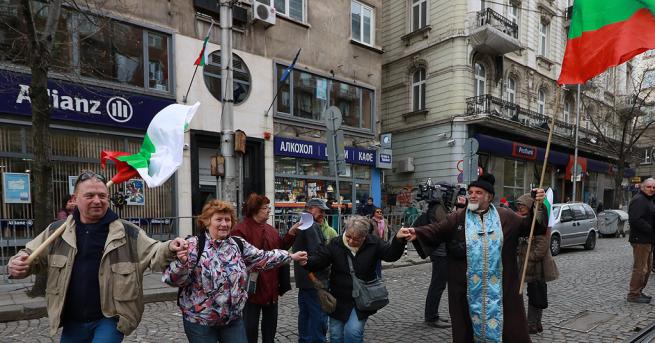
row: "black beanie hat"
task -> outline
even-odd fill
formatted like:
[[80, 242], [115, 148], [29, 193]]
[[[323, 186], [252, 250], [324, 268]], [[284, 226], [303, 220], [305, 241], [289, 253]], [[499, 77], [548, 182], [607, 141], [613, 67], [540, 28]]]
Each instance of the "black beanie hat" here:
[[477, 187], [481, 188], [495, 196], [494, 185], [495, 181], [495, 177], [491, 174], [487, 173], [484, 173], [478, 177], [478, 180], [470, 183], [468, 187], [470, 190], [470, 187]]

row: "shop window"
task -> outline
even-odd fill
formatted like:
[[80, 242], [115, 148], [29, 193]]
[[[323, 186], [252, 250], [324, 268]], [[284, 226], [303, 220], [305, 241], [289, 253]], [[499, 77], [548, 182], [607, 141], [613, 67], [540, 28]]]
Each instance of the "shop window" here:
[[[233, 100], [236, 105], [243, 103], [248, 97], [251, 86], [251, 76], [248, 68], [243, 60], [238, 55], [234, 54], [232, 55], [233, 61]], [[223, 96], [221, 85], [221, 73], [222, 65], [220, 51], [219, 50], [212, 52], [209, 56], [209, 61], [205, 66], [203, 71], [205, 84], [210, 92], [217, 100], [222, 102]]]
[[503, 193], [496, 198], [505, 197], [510, 201], [513, 201], [526, 192], [525, 191], [524, 187], [525, 181], [526, 166], [525, 162], [513, 160], [505, 159], [504, 162], [503, 187]]
[[374, 12], [373, 8], [365, 5], [357, 1], [352, 1], [351, 8], [351, 25], [352, 29], [351, 36], [353, 40], [369, 45], [373, 45], [374, 39]]
[[362, 205], [366, 204], [368, 197], [370, 197], [370, 184], [364, 183], [356, 183], [355, 186], [355, 195], [358, 206], [362, 206]]
[[[372, 90], [318, 76], [313, 74], [298, 70], [293, 70], [290, 77], [278, 85], [277, 114], [284, 114], [296, 117], [318, 121], [323, 124], [322, 112], [329, 106], [337, 106], [342, 113], [344, 126], [369, 130], [373, 129], [374, 101], [375, 94]], [[282, 65], [276, 66], [278, 80], [286, 68]]]
[[358, 165], [353, 165], [353, 170], [354, 178], [357, 179], [362, 179], [369, 180], [371, 177], [371, 171], [370, 167], [366, 166]]
[[299, 174], [309, 176], [325, 176], [329, 175], [329, 166], [327, 161], [318, 160], [301, 159], [299, 162]]
[[297, 159], [292, 157], [281, 157], [277, 156], [279, 157], [275, 157], [275, 174], [296, 174], [297, 170], [296, 169], [296, 163]]

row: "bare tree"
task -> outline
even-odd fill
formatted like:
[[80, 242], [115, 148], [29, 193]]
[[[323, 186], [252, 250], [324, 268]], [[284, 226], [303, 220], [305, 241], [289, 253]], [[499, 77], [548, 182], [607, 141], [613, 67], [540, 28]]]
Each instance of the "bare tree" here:
[[587, 113], [587, 118], [591, 123], [594, 129], [594, 133], [598, 138], [598, 143], [615, 157], [617, 161], [617, 170], [613, 176], [616, 193], [613, 204], [607, 204], [613, 208], [617, 208], [626, 201], [622, 188], [622, 184], [626, 168], [630, 165], [634, 165], [638, 158], [638, 144], [648, 130], [655, 122], [652, 114], [653, 104], [647, 101], [653, 92], [653, 88], [644, 87], [644, 75], [638, 75], [632, 80], [627, 81], [633, 86], [628, 88], [626, 94], [621, 96], [615, 96], [613, 106], [599, 104], [595, 108], [599, 109], [594, 113], [590, 113], [589, 109], [592, 102], [600, 102], [591, 98], [583, 99], [582, 103]]

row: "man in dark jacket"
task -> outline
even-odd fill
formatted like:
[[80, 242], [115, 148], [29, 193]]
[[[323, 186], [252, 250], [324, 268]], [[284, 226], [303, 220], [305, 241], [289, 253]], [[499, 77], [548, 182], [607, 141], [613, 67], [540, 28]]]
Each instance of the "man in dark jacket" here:
[[646, 286], [652, 266], [653, 243], [655, 243], [655, 235], [653, 231], [653, 216], [655, 213], [655, 205], [653, 202], [653, 196], [655, 193], [655, 179], [649, 177], [640, 184], [640, 192], [633, 197], [630, 202], [628, 211], [630, 228], [629, 241], [633, 248], [633, 254], [634, 260], [627, 301], [637, 303], [650, 303], [651, 297], [643, 294], [642, 291]]
[[363, 205], [360, 209], [359, 214], [363, 216], [366, 216], [370, 218], [373, 214], [375, 210], [375, 206], [373, 202], [373, 198], [372, 197], [368, 197], [366, 204]]
[[[316, 289], [314, 287], [308, 276], [308, 272], [296, 262], [294, 262], [294, 274], [296, 285], [299, 291], [298, 296], [298, 329], [299, 343], [321, 343], [325, 342], [327, 330], [327, 316], [321, 309]], [[293, 245], [293, 251], [306, 251], [310, 255], [315, 254], [319, 247], [326, 245], [329, 240], [337, 235], [334, 229], [328, 227], [331, 233], [324, 233], [321, 227], [325, 219], [325, 211], [329, 209], [321, 199], [314, 198], [309, 200], [306, 205], [308, 212], [312, 214], [314, 221], [313, 225], [305, 230], [301, 230], [297, 235]], [[326, 285], [329, 271], [329, 269], [316, 271], [316, 277]]]
[[[447, 252], [445, 242], [440, 242], [430, 255], [432, 267], [431, 279], [425, 303], [424, 318], [427, 325], [438, 328], [449, 328], [450, 326], [445, 318], [440, 318], [438, 310], [441, 298], [447, 284]], [[447, 210], [441, 201], [431, 201], [427, 211], [420, 216], [413, 224], [414, 227], [424, 226], [432, 223], [436, 223], [445, 219], [447, 215]]]

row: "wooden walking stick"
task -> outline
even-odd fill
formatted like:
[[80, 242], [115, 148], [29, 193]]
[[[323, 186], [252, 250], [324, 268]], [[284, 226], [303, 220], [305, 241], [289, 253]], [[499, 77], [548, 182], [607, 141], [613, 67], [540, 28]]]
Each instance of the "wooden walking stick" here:
[[[519, 290], [519, 294], [522, 294], [524, 286], [528, 262], [534, 230], [534, 228], [536, 223], [537, 213], [540, 208], [542, 204], [540, 203], [536, 203], [534, 208], [530, 231], [528, 239], [528, 245], [522, 268], [522, 270]], [[553, 115], [551, 120], [551, 124], [549, 128], [549, 133], [544, 158], [540, 179], [539, 186], [540, 190], [543, 186], [544, 178], [549, 155], [553, 132], [557, 115], [557, 109]], [[556, 110], [558, 106], [555, 106]], [[559, 100], [559, 97], [556, 98]]]
[[[32, 263], [38, 256], [42, 254], [49, 245], [56, 239], [64, 233], [67, 223], [69, 223], [70, 215], [67, 220], [54, 231], [49, 237], [30, 254], [26, 260], [28, 265]], [[109, 180], [106, 184], [107, 188], [111, 187], [113, 185], [113, 181]]]

